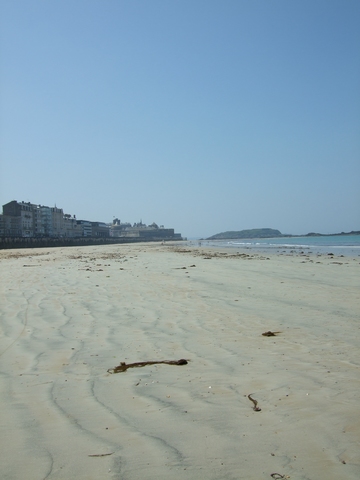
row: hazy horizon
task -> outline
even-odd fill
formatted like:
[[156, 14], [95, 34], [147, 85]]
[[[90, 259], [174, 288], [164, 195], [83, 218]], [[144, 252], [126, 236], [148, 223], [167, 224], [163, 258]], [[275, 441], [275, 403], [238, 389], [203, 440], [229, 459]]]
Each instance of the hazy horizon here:
[[225, 231], [258, 228], [273, 228], [293, 235], [314, 232], [327, 234], [360, 230], [360, 4], [357, 0], [279, 1], [253, 0], [144, 1], [55, 0], [51, 2], [18, 0], [1, 2], [0, 84], [0, 205], [16, 200], [59, 207], [80, 219], [110, 222], [116, 217], [126, 222], [164, 225], [189, 238], [206, 237]]

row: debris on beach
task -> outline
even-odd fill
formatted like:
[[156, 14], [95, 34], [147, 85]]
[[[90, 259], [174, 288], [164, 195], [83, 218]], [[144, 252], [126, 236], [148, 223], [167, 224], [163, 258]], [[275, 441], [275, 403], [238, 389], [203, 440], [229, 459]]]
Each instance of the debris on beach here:
[[252, 407], [254, 411], [258, 412], [261, 411], [261, 410], [262, 409], [257, 406], [258, 405], [258, 401], [253, 398], [252, 397], [250, 393], [248, 396], [248, 399], [255, 405]]
[[181, 360], [171, 361], [164, 360], [162, 361], [153, 361], [137, 362], [129, 364], [122, 362], [117, 366], [111, 369], [108, 369], [107, 372], [111, 374], [123, 372], [127, 370], [128, 368], [143, 367], [147, 365], [159, 364], [178, 365], [184, 365], [188, 364], [188, 361], [184, 359], [179, 359]]
[[115, 452], [110, 452], [112, 453], [98, 454], [90, 454], [87, 456], [92, 457], [103, 457], [112, 455]]
[[274, 336], [278, 336], [276, 335], [282, 332], [276, 332], [268, 331], [263, 333], [262, 332], [262, 336], [270, 337]]

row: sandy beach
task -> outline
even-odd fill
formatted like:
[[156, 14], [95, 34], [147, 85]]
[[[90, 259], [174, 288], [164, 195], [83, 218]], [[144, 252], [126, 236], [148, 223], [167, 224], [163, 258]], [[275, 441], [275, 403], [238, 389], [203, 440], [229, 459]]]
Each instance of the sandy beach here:
[[[204, 250], [179, 245], [143, 244], [0, 251], [0, 386], [1, 390], [0, 435], [1, 453], [0, 478], [5, 480], [90, 479], [207, 479], [256, 480], [278, 478], [297, 480], [357, 480], [360, 476], [360, 258], [308, 255], [260, 255], [247, 252]], [[184, 365], [155, 364], [136, 366], [119, 373], [110, 373], [122, 362], [174, 361], [187, 359]], [[267, 331], [280, 332], [274, 336], [261, 335]], [[248, 395], [257, 402], [258, 412]]]

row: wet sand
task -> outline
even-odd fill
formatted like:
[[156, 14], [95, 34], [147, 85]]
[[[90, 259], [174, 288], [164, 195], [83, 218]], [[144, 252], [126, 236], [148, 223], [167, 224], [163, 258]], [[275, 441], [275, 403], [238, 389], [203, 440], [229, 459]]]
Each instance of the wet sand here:
[[[1, 449], [0, 478], [5, 479], [122, 479], [126, 480], [145, 479], [271, 479], [274, 472], [294, 480], [332, 480], [360, 478], [360, 262], [360, 258], [307, 255], [255, 255], [248, 251], [239, 253], [161, 244], [138, 244], [88, 247], [0, 251], [0, 443]], [[131, 368], [119, 373], [109, 373], [122, 362], [175, 361], [186, 358], [187, 364], [152, 364]], [[261, 411], [254, 411], [249, 394], [256, 400]], [[266, 331], [281, 332], [275, 336], [262, 336]]]

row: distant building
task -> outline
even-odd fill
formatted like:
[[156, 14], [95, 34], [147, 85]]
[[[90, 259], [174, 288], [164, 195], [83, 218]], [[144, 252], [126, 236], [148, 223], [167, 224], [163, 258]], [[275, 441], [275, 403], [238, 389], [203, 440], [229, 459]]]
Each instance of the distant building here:
[[3, 205], [3, 215], [5, 215], [20, 218], [20, 222], [21, 236], [26, 237], [34, 237], [34, 213], [33, 213], [35, 205], [34, 205], [29, 202], [28, 203], [22, 202], [12, 201], [7, 204]]
[[48, 237], [59, 238], [66, 237], [70, 238], [83, 237], [97, 237], [106, 238], [111, 237], [130, 238], [134, 238], [146, 240], [168, 240], [181, 239], [181, 234], [174, 233], [174, 229], [166, 229], [162, 226], [159, 228], [155, 222], [148, 226], [141, 221], [132, 225], [129, 223], [122, 223], [116, 217], [111, 225], [103, 222], [93, 222], [86, 220], [77, 220], [75, 216], [64, 214], [63, 209], [59, 208], [33, 204], [29, 202], [18, 202], [14, 200], [3, 206], [3, 213], [0, 217], [0, 237]]
[[108, 225], [102, 222], [91, 222], [92, 228], [92, 236], [95, 237], [99, 237], [106, 238], [110, 236], [110, 230]]
[[38, 236], [52, 237], [53, 235], [53, 228], [52, 215], [51, 208], [46, 206], [41, 206], [39, 205], [37, 209], [38, 214], [39, 212], [38, 228], [36, 232]]
[[110, 236], [114, 237], [137, 238], [142, 238], [145, 240], [165, 240], [182, 239], [181, 234], [175, 234], [174, 229], [170, 229], [160, 228], [154, 223], [148, 227], [141, 222], [139, 223], [135, 223], [133, 227], [131, 224], [122, 224], [118, 223], [111, 225], [110, 230]]
[[79, 226], [81, 230], [81, 236], [86, 237], [92, 237], [92, 225], [90, 221], [82, 220], [78, 220], [77, 223]]
[[1, 215], [0, 213], [0, 237], [22, 237], [21, 221], [21, 216]]
[[52, 231], [52, 236], [56, 237], [60, 237], [64, 236], [64, 215], [63, 210], [56, 207], [56, 206], [51, 208]]
[[127, 228], [131, 227], [131, 224], [129, 223], [121, 223], [121, 221], [117, 218], [116, 217], [113, 221], [112, 226], [111, 224], [109, 230], [111, 238], [112, 237], [121, 237], [124, 230]]
[[73, 237], [78, 237], [82, 236], [82, 226], [77, 223], [76, 216], [72, 216], [68, 214], [65, 214], [63, 220], [63, 225], [64, 237], [75, 238]]

